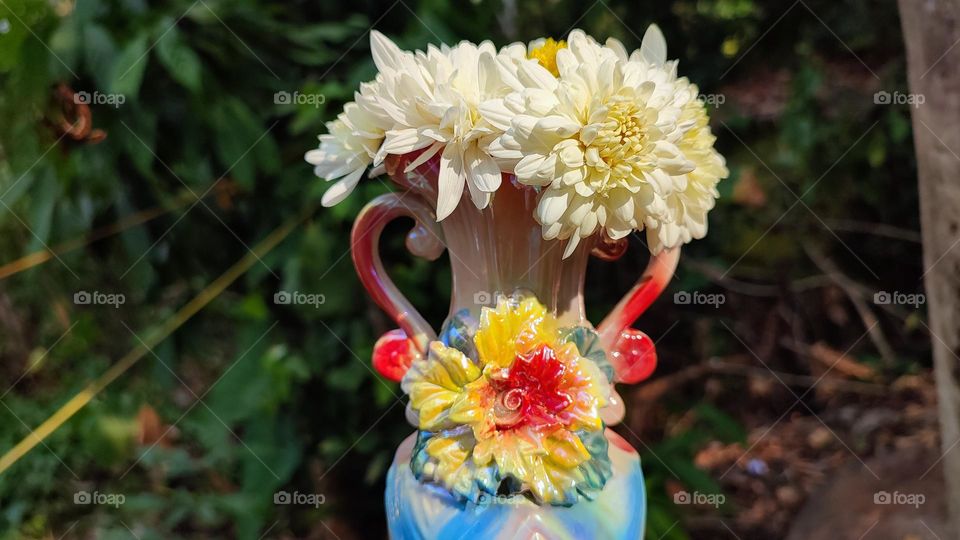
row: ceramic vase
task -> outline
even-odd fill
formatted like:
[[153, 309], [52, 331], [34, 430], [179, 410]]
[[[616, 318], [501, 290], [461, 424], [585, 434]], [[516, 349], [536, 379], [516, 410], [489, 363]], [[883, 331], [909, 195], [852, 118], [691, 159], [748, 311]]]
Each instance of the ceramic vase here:
[[[475, 485], [458, 481], [455, 488], [438, 481], [437, 468], [419, 456], [435, 434], [420, 429], [401, 444], [388, 474], [385, 502], [389, 532], [394, 540], [481, 538], [512, 539], [643, 539], [646, 501], [639, 456], [627, 442], [607, 427], [620, 422], [624, 409], [613, 383], [635, 383], [651, 374], [657, 358], [649, 337], [629, 327], [663, 290], [675, 269], [679, 253], [675, 248], [653, 256], [636, 285], [595, 328], [585, 316], [583, 289], [588, 259], [593, 256], [612, 261], [622, 255], [626, 242], [614, 242], [599, 234], [582, 240], [570, 257], [563, 258], [564, 240], [545, 240], [534, 217], [539, 193], [506, 173], [488, 208], [476, 209], [467, 192], [452, 214], [438, 223], [434, 214], [439, 170], [437, 158], [417, 164], [417, 154], [388, 157], [386, 171], [400, 189], [371, 201], [356, 219], [352, 236], [352, 255], [359, 277], [372, 298], [400, 327], [377, 341], [373, 364], [383, 375], [400, 381], [412, 363], [429, 355], [433, 341], [450, 346], [459, 341], [473, 351], [469, 336], [485, 317], [484, 311], [496, 308], [506, 298], [526, 299], [542, 307], [558, 327], [578, 329], [576, 343], [581, 355], [597, 359], [607, 393], [599, 412], [604, 426], [588, 436], [580, 435], [583, 445], [596, 459], [570, 473], [588, 486], [563, 487], [563, 495], [548, 502], [510, 475], [487, 482], [478, 473]], [[409, 251], [432, 260], [447, 252], [452, 270], [450, 313], [437, 333], [391, 282], [377, 252], [380, 235], [387, 223], [397, 217], [412, 217], [416, 224], [406, 238]], [[408, 410], [408, 418], [417, 425], [417, 412]], [[519, 400], [532, 398], [522, 393], [506, 396]]]

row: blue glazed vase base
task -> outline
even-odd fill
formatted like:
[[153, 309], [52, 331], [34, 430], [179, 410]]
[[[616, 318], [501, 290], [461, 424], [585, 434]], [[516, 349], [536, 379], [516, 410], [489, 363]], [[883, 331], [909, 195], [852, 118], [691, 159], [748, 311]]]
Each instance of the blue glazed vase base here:
[[609, 453], [614, 473], [595, 500], [582, 500], [571, 507], [539, 505], [522, 496], [493, 496], [483, 504], [460, 502], [441, 487], [422, 483], [415, 478], [409, 464], [412, 449], [416, 440], [416, 434], [410, 436], [400, 446], [388, 474], [385, 500], [390, 538], [394, 540], [486, 539], [509, 540], [642, 540], [644, 532], [646, 502], [644, 482], [638, 454], [622, 437], [607, 428], [605, 435], [609, 443]]

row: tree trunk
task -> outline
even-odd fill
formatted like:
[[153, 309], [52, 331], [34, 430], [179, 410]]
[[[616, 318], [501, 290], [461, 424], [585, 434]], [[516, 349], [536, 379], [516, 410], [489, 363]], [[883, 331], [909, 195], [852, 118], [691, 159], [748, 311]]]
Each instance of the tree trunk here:
[[920, 205], [924, 258], [924, 276], [939, 404], [944, 470], [947, 486], [948, 506], [955, 531], [960, 532], [960, 224], [960, 42], [960, 0], [898, 0], [907, 54], [909, 83], [915, 105], [911, 107], [914, 139], [918, 161]]

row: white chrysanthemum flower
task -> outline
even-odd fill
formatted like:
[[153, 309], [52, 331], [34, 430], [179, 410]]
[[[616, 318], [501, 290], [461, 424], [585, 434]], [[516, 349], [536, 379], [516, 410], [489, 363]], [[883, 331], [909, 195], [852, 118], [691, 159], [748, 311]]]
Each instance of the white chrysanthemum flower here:
[[[729, 175], [724, 158], [714, 148], [715, 137], [710, 129], [705, 105], [700, 101], [698, 88], [684, 77], [677, 81], [677, 93], [686, 92], [690, 95], [682, 110], [680, 121], [684, 134], [678, 145], [685, 157], [695, 164], [694, 171], [675, 179], [674, 190], [665, 197], [668, 219], [656, 221], [651, 220], [646, 229], [648, 245], [654, 254], [664, 249], [705, 237], [707, 230], [707, 213], [712, 210], [719, 195], [716, 185]], [[656, 26], [651, 26], [644, 37], [641, 47], [628, 55], [622, 43], [613, 38], [607, 39], [606, 46], [615, 52], [622, 61], [641, 61], [653, 64], [662, 63], [666, 57], [666, 42]]]
[[375, 32], [372, 40], [375, 61], [387, 80], [394, 80], [393, 92], [382, 95], [385, 110], [395, 121], [377, 157], [378, 162], [389, 154], [403, 154], [419, 150], [425, 150], [408, 168], [413, 168], [440, 152], [440, 164], [437, 209], [437, 220], [443, 220], [457, 207], [466, 186], [475, 205], [479, 208], [486, 207], [501, 182], [501, 171], [496, 161], [488, 152], [488, 145], [502, 132], [481, 116], [478, 110], [483, 102], [502, 97], [522, 86], [513, 74], [516, 52], [510, 49], [502, 57], [489, 41], [476, 45], [465, 41], [453, 47], [428, 48], [427, 52], [405, 53], [381, 34]]
[[379, 79], [362, 84], [359, 92], [355, 93], [355, 101], [347, 104], [335, 120], [326, 124], [328, 134], [321, 135], [319, 148], [306, 152], [305, 160], [315, 166], [314, 171], [316, 175], [329, 181], [339, 180], [323, 194], [321, 203], [325, 206], [334, 206], [351, 193], [374, 158], [392, 121], [377, 103], [376, 97], [383, 82]]
[[[506, 130], [493, 151], [506, 167], [511, 165], [520, 183], [544, 188], [536, 214], [545, 238], [569, 239], [564, 256], [569, 256], [580, 241], [603, 227], [611, 238], [619, 239], [648, 223], [648, 216], [667, 221], [665, 197], [674, 189], [672, 177], [687, 174], [695, 168], [677, 146], [683, 135], [679, 119], [690, 94], [675, 92], [675, 64], [624, 61], [615, 50], [600, 45], [580, 31], [572, 31], [567, 42], [569, 46], [556, 52], [556, 65], [560, 76], [551, 83], [538, 78], [542, 87], [523, 90], [483, 109], [489, 120]], [[501, 124], [509, 117], [509, 126]]]
[[676, 62], [666, 62], [666, 44], [657, 27], [650, 26], [639, 49], [629, 54], [620, 42], [610, 38], [603, 46], [579, 30], [572, 31], [567, 42], [544, 39], [525, 45], [517, 42], [497, 51], [491, 43], [429, 46], [426, 51], [405, 52], [376, 30], [370, 34], [373, 56], [379, 72], [375, 80], [365, 84], [336, 120], [327, 124], [329, 133], [320, 137], [320, 147], [306, 154], [317, 175], [336, 182], [322, 197], [326, 207], [345, 199], [371, 164], [379, 165], [388, 154], [421, 153], [408, 170], [440, 154], [437, 218], [441, 221], [457, 208], [466, 186], [476, 207], [486, 208], [501, 182], [501, 170], [514, 172], [521, 183], [543, 188], [536, 214], [546, 239], [568, 239], [565, 256], [573, 252], [580, 240], [603, 228], [610, 238], [622, 238], [634, 230], [646, 229], [650, 248], [655, 253], [706, 234], [706, 216], [717, 198], [716, 183], [728, 174], [722, 157], [715, 151], [703, 104], [697, 100], [697, 87], [676, 75]]
[[514, 171], [521, 183], [544, 188], [536, 213], [545, 238], [569, 239], [563, 256], [569, 256], [581, 240], [602, 228], [612, 239], [622, 238], [634, 230], [647, 229], [650, 247], [654, 253], [704, 235], [706, 228], [706, 213], [712, 208], [716, 195], [715, 184], [727, 174], [722, 157], [715, 152], [703, 105], [697, 99], [697, 88], [676, 75], [676, 62], [666, 62], [666, 43], [656, 26], [650, 26], [639, 49], [628, 55], [621, 42], [611, 39], [602, 46], [579, 30], [572, 31], [567, 43], [548, 40], [530, 45], [543, 47], [531, 51], [532, 64], [518, 64], [518, 77], [526, 88], [481, 107], [485, 118], [506, 132], [489, 146], [503, 169]]

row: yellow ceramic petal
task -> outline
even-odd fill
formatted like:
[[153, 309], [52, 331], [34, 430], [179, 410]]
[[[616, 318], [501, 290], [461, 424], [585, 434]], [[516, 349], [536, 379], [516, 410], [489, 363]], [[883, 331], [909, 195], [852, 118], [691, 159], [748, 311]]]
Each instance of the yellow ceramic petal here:
[[449, 414], [450, 421], [462, 424], [476, 424], [484, 421], [492, 402], [495, 397], [489, 384], [485, 379], [481, 378], [465, 386], [452, 405]]
[[578, 436], [570, 431], [562, 430], [557, 430], [546, 439], [545, 444], [547, 452], [547, 460], [559, 468], [574, 468], [591, 458], [590, 454]]
[[435, 480], [440, 482], [448, 489], [462, 493], [471, 491], [471, 485], [474, 481], [475, 468], [469, 460], [473, 450], [473, 439], [468, 431], [458, 436], [435, 437], [426, 443], [426, 453], [435, 460], [428, 469], [424, 468], [424, 473], [428, 474]]
[[411, 388], [410, 397], [411, 407], [418, 412], [420, 429], [432, 431], [442, 428], [448, 423], [448, 414], [451, 406], [460, 394], [429, 383], [414, 383]]
[[430, 344], [430, 359], [433, 367], [428, 376], [432, 382], [451, 390], [459, 390], [467, 384], [477, 379], [481, 375], [478, 366], [457, 349], [445, 346], [441, 343], [435, 341]]
[[583, 481], [583, 474], [577, 467], [591, 457], [578, 437], [564, 430], [558, 430], [556, 435], [547, 438], [545, 446], [539, 446], [513, 432], [499, 432], [495, 440], [479, 442], [474, 450], [475, 457], [478, 453], [492, 453], [501, 474], [512, 476], [525, 484], [539, 501], [546, 503], [567, 504], [574, 495], [577, 483]]
[[576, 501], [577, 496], [576, 489], [578, 484], [584, 481], [583, 473], [577, 468], [568, 468], [556, 467], [548, 462], [544, 462], [544, 469], [549, 480], [548, 488], [541, 499], [545, 502], [552, 504], [571, 504]]
[[530, 481], [531, 475], [535, 470], [536, 457], [542, 454], [529, 442], [511, 432], [498, 432], [494, 444], [496, 445], [492, 453], [501, 474], [512, 476], [524, 482]]
[[527, 470], [526, 484], [536, 499], [542, 503], [551, 504], [570, 504], [576, 500], [576, 485], [583, 480], [583, 475], [579, 469], [559, 467], [548, 460], [537, 458], [528, 458], [525, 465]]
[[471, 451], [471, 446], [461, 437], [434, 437], [428, 441], [426, 446], [427, 454], [438, 460], [438, 474], [442, 477], [459, 467], [465, 462]]
[[448, 414], [450, 408], [461, 393], [464, 386], [480, 377], [480, 369], [458, 350], [447, 347], [438, 342], [432, 342], [428, 357], [417, 360], [411, 368], [404, 382], [405, 388], [409, 393], [411, 407], [419, 412], [419, 428], [432, 431], [444, 427], [448, 424]]
[[475, 335], [474, 340], [482, 366], [506, 367], [510, 365], [515, 357], [515, 350], [513, 344], [513, 335], [506, 316], [498, 311], [486, 308], [482, 308], [480, 325]]
[[494, 456], [494, 452], [498, 449], [498, 442], [495, 436], [486, 439], [478, 440], [473, 451], [473, 459], [475, 464], [479, 466], [484, 466], [490, 463]]
[[479, 327], [474, 339], [479, 353], [481, 364], [485, 366], [508, 367], [512, 364], [518, 354], [525, 354], [541, 343], [552, 343], [557, 337], [555, 318], [534, 298], [528, 297], [515, 304], [505, 297], [500, 297], [496, 308], [482, 308]]
[[556, 321], [554, 316], [546, 311], [546, 308], [535, 299], [531, 297], [522, 301], [517, 312], [518, 317], [515, 341], [516, 354], [526, 354], [530, 352], [537, 346], [544, 343], [552, 345], [557, 340]]

